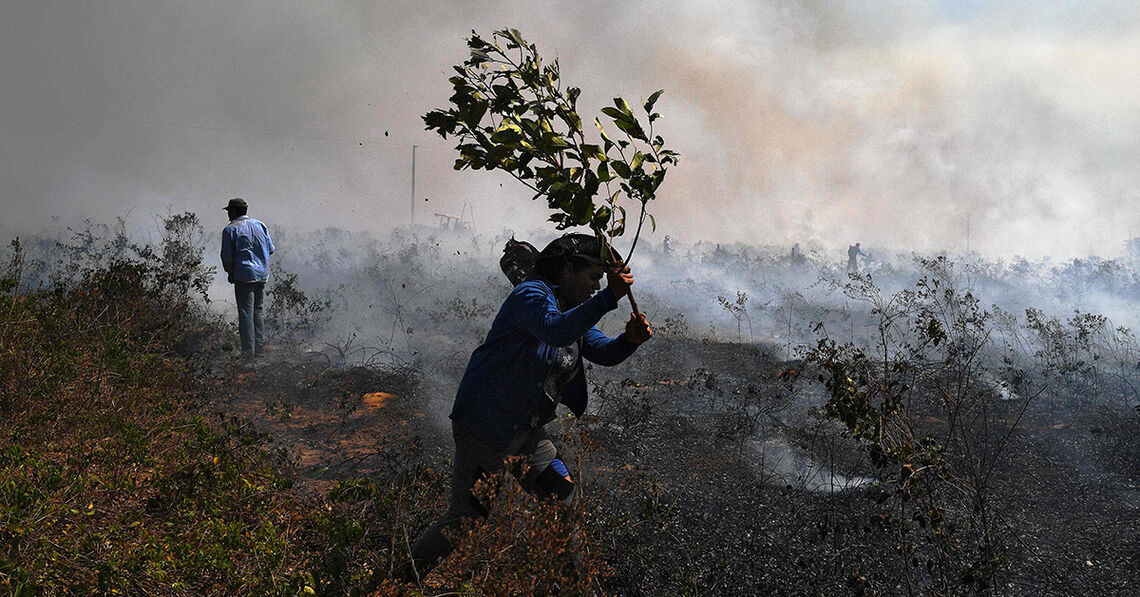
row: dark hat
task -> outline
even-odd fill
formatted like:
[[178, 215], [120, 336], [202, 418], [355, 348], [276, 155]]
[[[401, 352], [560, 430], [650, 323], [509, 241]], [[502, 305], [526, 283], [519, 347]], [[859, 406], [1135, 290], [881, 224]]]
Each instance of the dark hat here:
[[538, 249], [528, 242], [515, 240], [513, 237], [506, 242], [503, 255], [500, 260], [501, 269], [511, 282], [516, 286], [526, 279], [534, 269], [535, 262], [541, 254]]
[[[605, 264], [601, 257], [603, 249], [601, 240], [597, 237], [592, 235], [571, 233], [555, 239], [542, 250], [540, 258], [564, 258], [572, 255], [595, 264]], [[619, 259], [611, 246], [611, 259]]]
[[230, 200], [224, 210], [236, 209], [247, 209], [248, 206], [245, 200], [241, 198], [235, 198]]

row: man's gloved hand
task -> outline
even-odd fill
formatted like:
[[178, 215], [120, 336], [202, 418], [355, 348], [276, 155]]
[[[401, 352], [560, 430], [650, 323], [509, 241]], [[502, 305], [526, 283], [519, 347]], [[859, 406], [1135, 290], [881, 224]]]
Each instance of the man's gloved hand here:
[[624, 335], [625, 340], [635, 345], [639, 345], [647, 341], [653, 336], [653, 332], [644, 314], [631, 314], [631, 318], [627, 323]]
[[614, 297], [619, 300], [629, 294], [630, 288], [633, 283], [634, 279], [629, 267], [618, 261], [617, 263], [611, 264], [607, 270], [607, 284]]

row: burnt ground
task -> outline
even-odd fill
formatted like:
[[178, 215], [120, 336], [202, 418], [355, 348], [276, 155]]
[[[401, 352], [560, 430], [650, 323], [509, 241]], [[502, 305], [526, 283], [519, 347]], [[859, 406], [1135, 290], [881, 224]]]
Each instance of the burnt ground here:
[[1020, 588], [1040, 594], [1067, 595], [1077, 594], [1120, 595], [1136, 594], [1140, 587], [1140, 480], [1135, 475], [1111, 470], [1115, 447], [1112, 435], [1123, 431], [1118, 427], [1106, 429], [1098, 424], [1078, 423], [1030, 426], [1026, 428], [1010, 449], [998, 488], [999, 510], [1009, 537], [1011, 566], [1010, 581]]
[[[959, 529], [948, 537], [950, 568], [937, 569], [923, 523], [900, 495], [872, 487], [819, 484], [819, 478], [876, 476], [865, 454], [818, 412], [825, 398], [806, 370], [796, 385], [778, 379], [781, 372], [804, 365], [780, 360], [762, 346], [659, 337], [645, 346], [630, 362], [611, 369], [591, 368], [591, 414], [576, 423], [561, 443], [566, 461], [576, 462], [594, 536], [613, 572], [604, 589], [623, 595], [900, 594], [1131, 595], [1140, 591], [1140, 479], [1137, 475], [1135, 419], [1093, 413], [1058, 423], [1057, 417], [1027, 416], [1012, 436], [990, 484], [994, 534], [1001, 548], [998, 568], [984, 580], [967, 565], [977, 560], [971, 531]], [[388, 478], [416, 465], [445, 469], [452, 448], [444, 417], [451, 400], [414, 367], [334, 368], [324, 359], [277, 356], [253, 371], [235, 374], [235, 393], [218, 409], [248, 419], [293, 455], [300, 490], [318, 493], [349, 477]], [[443, 509], [446, 484], [439, 484], [435, 498], [424, 502], [416, 520], [425, 525]], [[965, 522], [969, 513], [950, 509], [949, 514]], [[775, 452], [766, 448], [774, 438], [784, 447]]]
[[235, 391], [215, 406], [221, 412], [247, 420], [259, 431], [269, 434], [277, 446], [290, 452], [296, 472], [298, 489], [307, 494], [321, 494], [340, 480], [358, 477], [392, 477], [416, 462], [431, 460], [424, 451], [439, 454], [445, 446], [450, 450], [450, 438], [443, 436], [422, 405], [420, 375], [414, 367], [336, 367], [318, 355], [310, 354], [303, 357], [277, 352], [254, 367], [234, 371]]
[[[611, 498], [612, 510], [639, 513], [642, 519], [617, 531], [613, 552], [630, 574], [613, 588], [627, 594], [653, 594], [664, 580], [669, 590], [714, 594], [778, 593], [783, 594], [938, 593], [931, 575], [915, 574], [908, 585], [904, 568], [923, 568], [899, 553], [901, 525], [880, 524], [895, 500], [877, 504], [873, 487], [836, 491], [816, 491], [758, 466], [756, 450], [739, 449], [740, 435], [784, 435], [799, 449], [843, 472], [874, 476], [874, 468], [832, 427], [814, 421], [823, 397], [810, 387], [789, 390], [776, 380], [781, 371], [803, 363], [782, 363], [762, 348], [729, 344], [664, 342], [637, 356], [654, 364], [638, 368], [637, 390], [657, 397], [658, 412], [641, 434], [600, 433], [607, 448], [598, 451], [602, 461], [624, 453], [649, 482], [639, 497]], [[995, 535], [1003, 549], [1002, 570], [983, 587], [960, 574], [952, 593], [1131, 595], [1140, 590], [1140, 482], [1137, 476], [1135, 412], [1123, 419], [1100, 410], [1061, 416], [1031, 410], [1014, 433], [995, 470], [988, 498], [996, 515]], [[692, 372], [686, 384], [657, 389], [664, 372]], [[623, 539], [634, 546], [660, 542], [667, 546], [653, 553], [618, 548]], [[740, 423], [746, 402], [753, 426]], [[959, 545], [966, 552], [968, 536]]]

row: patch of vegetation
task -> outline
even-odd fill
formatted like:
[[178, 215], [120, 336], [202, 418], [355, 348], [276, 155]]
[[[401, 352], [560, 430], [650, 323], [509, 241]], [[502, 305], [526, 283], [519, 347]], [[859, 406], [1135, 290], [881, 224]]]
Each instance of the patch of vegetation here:
[[[29, 284], [29, 261], [20, 242], [14, 240], [0, 286], [0, 539], [0, 592], [8, 594], [215, 594], [244, 595], [363, 594], [383, 584], [406, 551], [408, 529], [420, 524], [416, 508], [426, 492], [439, 492], [440, 472], [413, 466], [385, 481], [345, 481], [325, 497], [295, 492], [292, 458], [244, 420], [208, 411], [240, 383], [237, 370], [221, 378], [207, 374], [207, 361], [216, 360], [228, 342], [228, 330], [208, 315], [203, 298], [211, 270], [202, 266], [202, 231], [193, 213], [167, 219], [160, 247], [130, 244], [122, 234], [104, 242], [89, 230], [65, 249], [69, 255], [49, 281]], [[173, 348], [192, 345], [198, 349], [184, 353]]]
[[[447, 249], [447, 239], [404, 237], [351, 254], [327, 252], [310, 264], [282, 261], [282, 328], [309, 347], [315, 330], [347, 337], [320, 356], [291, 354], [247, 372], [229, 366], [234, 334], [204, 303], [203, 234], [186, 213], [164, 224], [159, 247], [135, 245], [119, 229], [90, 227], [47, 249], [56, 261], [36, 261], [13, 243], [0, 285], [0, 594], [324, 595], [485, 594], [1039, 594], [1045, 592], [1123, 594], [1136, 576], [1126, 488], [1136, 481], [1139, 353], [1133, 333], [1097, 315], [983, 307], [975, 273], [936, 258], [901, 268], [836, 285], [842, 305], [821, 286], [780, 294], [778, 259], [731, 249], [704, 261], [672, 263], [704, 272], [667, 297], [641, 294], [661, 333], [619, 369], [591, 368], [591, 408], [561, 443], [585, 498], [570, 506], [534, 500], [508, 478], [482, 488], [493, 503], [490, 518], [461, 529], [455, 554], [419, 586], [400, 581], [410, 542], [445, 508], [450, 441], [440, 429], [447, 380], [455, 380], [509, 286], [492, 269], [504, 238], [475, 242], [472, 255]], [[726, 338], [738, 340], [751, 319], [753, 343], [722, 342], [697, 334], [712, 313]], [[793, 360], [794, 348], [815, 329], [816, 342]], [[1008, 267], [985, 275], [1013, 283]]]

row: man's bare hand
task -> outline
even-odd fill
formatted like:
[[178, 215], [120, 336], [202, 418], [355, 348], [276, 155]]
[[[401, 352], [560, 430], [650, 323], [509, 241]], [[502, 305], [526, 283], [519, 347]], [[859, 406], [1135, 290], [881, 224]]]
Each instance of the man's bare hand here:
[[630, 288], [635, 281], [629, 267], [619, 262], [610, 266], [606, 273], [607, 280], [607, 284], [615, 298], [619, 300], [629, 294]]
[[653, 335], [653, 331], [649, 324], [644, 314], [631, 314], [631, 318], [627, 323], [624, 336], [627, 341], [635, 345], [639, 345], [649, 340]]

